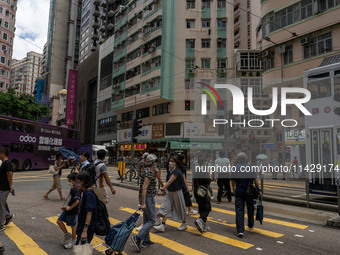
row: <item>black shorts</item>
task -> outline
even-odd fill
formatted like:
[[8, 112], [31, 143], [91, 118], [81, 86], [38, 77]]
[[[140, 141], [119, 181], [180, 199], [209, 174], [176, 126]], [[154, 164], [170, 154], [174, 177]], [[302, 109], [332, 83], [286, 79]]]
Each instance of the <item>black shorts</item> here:
[[186, 206], [187, 207], [192, 206], [191, 196], [189, 192], [183, 192], [185, 202]]

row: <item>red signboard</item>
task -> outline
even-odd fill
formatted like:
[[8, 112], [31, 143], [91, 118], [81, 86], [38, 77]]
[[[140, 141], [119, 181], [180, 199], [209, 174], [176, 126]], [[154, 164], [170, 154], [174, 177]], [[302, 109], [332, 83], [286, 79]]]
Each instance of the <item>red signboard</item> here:
[[77, 77], [77, 71], [73, 70], [69, 70], [68, 88], [67, 93], [67, 102], [66, 121], [66, 125], [70, 126], [74, 126], [75, 114], [75, 101], [76, 97]]

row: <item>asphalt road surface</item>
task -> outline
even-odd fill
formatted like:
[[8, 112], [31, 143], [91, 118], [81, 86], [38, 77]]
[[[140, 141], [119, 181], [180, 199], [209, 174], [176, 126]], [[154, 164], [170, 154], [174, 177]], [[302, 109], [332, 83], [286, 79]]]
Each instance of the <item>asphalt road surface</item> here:
[[[246, 230], [244, 238], [240, 239], [236, 236], [234, 207], [233, 203], [224, 202], [218, 205], [213, 202], [213, 208], [208, 221], [212, 231], [200, 235], [193, 222], [197, 216], [188, 217], [188, 229], [184, 232], [176, 231], [180, 223], [168, 219], [165, 233], [158, 233], [152, 230], [151, 238], [156, 244], [142, 250], [142, 254], [288, 254], [339, 254], [340, 245], [339, 238], [339, 229], [327, 227], [317, 220], [321, 212], [313, 218], [313, 211], [307, 211], [298, 207], [294, 208], [297, 217], [285, 216], [286, 206], [273, 214], [266, 215], [266, 203], [265, 207], [265, 218], [262, 226], [256, 221], [254, 230]], [[72, 250], [67, 250], [62, 247], [63, 233], [55, 223], [58, 216], [61, 212], [60, 207], [64, 204], [59, 199], [58, 193], [55, 191], [50, 194], [50, 200], [42, 200], [43, 196], [52, 184], [52, 176], [45, 171], [31, 171], [29, 172], [17, 172], [14, 176], [14, 185], [16, 192], [16, 197], [10, 195], [8, 202], [11, 212], [15, 214], [15, 219], [0, 235], [0, 240], [5, 245], [6, 253], [12, 255], [21, 254], [39, 255], [44, 254], [72, 254]], [[116, 187], [117, 194], [112, 196], [108, 207], [111, 223], [115, 224], [128, 218], [138, 208], [137, 191], [124, 188]], [[138, 253], [129, 238], [124, 251], [125, 255]], [[68, 192], [67, 178], [63, 178], [62, 182], [65, 197]], [[92, 242], [95, 245], [102, 243], [105, 237], [95, 237]], [[163, 197], [156, 197], [157, 205], [161, 204]], [[114, 173], [110, 171], [112, 179]], [[100, 254], [96, 250], [93, 254]]]

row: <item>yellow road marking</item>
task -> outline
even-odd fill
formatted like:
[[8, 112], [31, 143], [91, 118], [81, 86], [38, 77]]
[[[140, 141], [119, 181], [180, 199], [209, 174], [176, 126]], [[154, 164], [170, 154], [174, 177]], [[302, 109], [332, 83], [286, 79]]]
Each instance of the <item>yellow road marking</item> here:
[[[161, 245], [170, 249], [178, 253], [188, 255], [207, 255], [207, 254], [191, 248], [171, 240], [157, 235], [152, 233], [150, 233], [150, 237], [154, 243], [155, 242], [161, 244]], [[111, 218], [110, 216], [110, 220], [111, 224], [115, 225], [119, 223], [121, 221]], [[139, 233], [134, 229], [133, 232], [135, 234]], [[135, 213], [135, 210], [131, 209], [131, 212]], [[129, 208], [124, 208], [127, 209]]]
[[[94, 247], [98, 245], [103, 243], [105, 241], [101, 239], [95, 236], [94, 236], [91, 242], [93, 244], [93, 248]], [[58, 217], [50, 217], [46, 219], [48, 220], [54, 224], [59, 227], [56, 222], [58, 219]], [[95, 249], [100, 252], [102, 250], [107, 246], [101, 246]], [[66, 225], [67, 230], [71, 233], [71, 227], [67, 226]], [[122, 254], [127, 255], [127, 253], [123, 252], [122, 253]], [[102, 252], [102, 254], [105, 254], [105, 252]]]
[[[188, 232], [201, 235], [204, 237], [217, 241], [227, 244], [244, 249], [248, 249], [254, 246], [254, 245], [223, 236], [221, 235], [209, 232], [206, 232], [202, 234], [195, 228], [190, 226], [185, 230]], [[181, 224], [177, 222], [171, 220], [167, 220], [167, 225], [178, 228]], [[134, 213], [136, 211], [135, 210], [128, 208], [123, 208], [119, 210], [125, 211], [130, 213]]]
[[22, 231], [12, 222], [7, 227], [6, 225], [5, 233], [17, 246], [24, 255], [47, 255], [47, 253], [43, 250], [28, 236]]
[[[277, 220], [266, 218], [265, 219], [264, 217], [263, 222], [267, 222], [271, 223], [285, 226], [290, 227], [301, 229], [305, 229], [309, 226], [305, 225], [299, 224]], [[212, 208], [212, 211], [214, 211], [226, 214], [235, 215], [237, 214], [233, 211], [226, 210], [224, 209], [216, 208]], [[193, 206], [198, 206], [197, 204], [193, 203]], [[247, 215], [244, 216], [247, 217]]]

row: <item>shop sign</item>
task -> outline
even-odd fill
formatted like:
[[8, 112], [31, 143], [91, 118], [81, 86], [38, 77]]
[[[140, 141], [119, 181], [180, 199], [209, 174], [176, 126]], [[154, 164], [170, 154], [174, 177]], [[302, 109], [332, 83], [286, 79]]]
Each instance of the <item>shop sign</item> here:
[[[122, 130], [118, 130], [117, 139], [118, 142], [131, 141], [131, 136], [132, 134], [131, 129], [126, 129]], [[150, 125], [148, 126], [143, 126], [141, 129], [142, 133], [138, 136], [137, 135], [137, 139], [142, 140], [150, 140], [151, 138], [152, 130], [152, 126]]]
[[185, 122], [184, 125], [184, 138], [201, 138], [218, 137], [217, 128], [214, 128], [212, 123], [197, 122], [193, 123]]
[[305, 130], [303, 129], [291, 129], [285, 131], [285, 144], [292, 145], [306, 144], [305, 143]]
[[152, 139], [154, 139], [163, 138], [164, 136], [164, 124], [162, 123], [160, 124], [153, 124], [152, 127]]
[[[147, 144], [135, 144], [134, 146], [134, 150], [137, 151], [145, 150], [147, 148]], [[124, 144], [126, 145], [121, 145], [120, 148], [121, 151], [131, 151], [131, 145], [129, 144]]]

